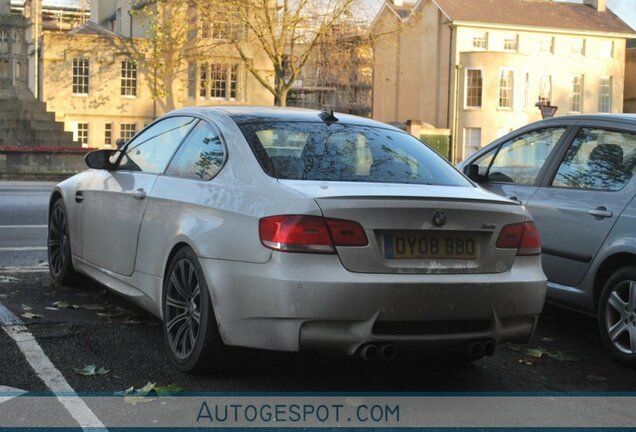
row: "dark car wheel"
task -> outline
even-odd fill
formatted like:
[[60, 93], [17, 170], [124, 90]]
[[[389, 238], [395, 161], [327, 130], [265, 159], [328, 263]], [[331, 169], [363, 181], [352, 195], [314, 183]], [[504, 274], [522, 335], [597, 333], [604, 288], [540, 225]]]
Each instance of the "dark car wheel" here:
[[603, 343], [613, 357], [618, 361], [636, 368], [636, 266], [629, 266], [616, 271], [607, 281], [601, 294], [599, 302], [599, 327]]
[[68, 285], [76, 281], [79, 275], [73, 268], [71, 250], [68, 221], [66, 210], [62, 199], [58, 199], [54, 204], [49, 215], [47, 245], [49, 269], [53, 282]]
[[223, 361], [225, 348], [220, 336], [208, 291], [208, 287], [198, 259], [192, 250], [188, 248], [182, 248], [174, 257], [171, 262], [164, 282], [163, 297], [163, 320], [164, 338], [169, 356], [176, 367], [180, 370], [186, 372], [198, 372], [210, 370]]

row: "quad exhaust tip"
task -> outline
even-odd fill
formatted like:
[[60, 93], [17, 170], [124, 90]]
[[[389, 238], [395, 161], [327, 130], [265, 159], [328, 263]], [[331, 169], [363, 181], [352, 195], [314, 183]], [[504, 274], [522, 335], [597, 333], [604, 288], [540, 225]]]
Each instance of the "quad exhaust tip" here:
[[474, 358], [478, 358], [484, 356], [493, 356], [496, 350], [496, 345], [495, 341], [491, 340], [485, 341], [474, 341], [469, 343], [466, 350], [469, 355]]
[[360, 349], [359, 354], [362, 359], [369, 361], [375, 361], [380, 359], [385, 361], [389, 361], [394, 360], [397, 356], [398, 352], [397, 347], [393, 344], [384, 344], [380, 345], [372, 344], [366, 344]]

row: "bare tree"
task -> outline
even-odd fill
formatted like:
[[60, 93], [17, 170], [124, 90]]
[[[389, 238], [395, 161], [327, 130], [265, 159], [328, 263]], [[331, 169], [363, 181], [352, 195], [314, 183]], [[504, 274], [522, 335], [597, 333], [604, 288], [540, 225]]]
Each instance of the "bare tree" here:
[[[360, 0], [195, 0], [204, 20], [210, 23], [222, 23], [235, 29], [227, 32], [226, 43], [231, 44], [246, 65], [247, 69], [261, 85], [274, 95], [276, 106], [286, 106], [288, 94], [309, 59], [312, 52], [324, 37], [335, 27], [350, 17], [352, 9]], [[272, 63], [274, 72], [273, 81], [266, 72], [256, 69], [251, 62], [247, 48], [255, 45], [265, 53]], [[246, 36], [248, 43], [243, 43]]]

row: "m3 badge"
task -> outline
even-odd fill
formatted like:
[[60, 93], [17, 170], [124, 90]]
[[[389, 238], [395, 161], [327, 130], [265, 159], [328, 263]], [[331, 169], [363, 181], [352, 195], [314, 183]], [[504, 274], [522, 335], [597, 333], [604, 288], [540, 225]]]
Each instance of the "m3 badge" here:
[[445, 225], [447, 221], [447, 217], [445, 212], [441, 210], [435, 210], [437, 211], [433, 212], [432, 219], [433, 224], [437, 227], [441, 227]]

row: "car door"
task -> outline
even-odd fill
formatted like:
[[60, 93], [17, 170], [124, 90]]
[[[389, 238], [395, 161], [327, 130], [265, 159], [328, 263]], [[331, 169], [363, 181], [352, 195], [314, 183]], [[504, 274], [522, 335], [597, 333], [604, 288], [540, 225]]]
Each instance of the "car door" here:
[[481, 155], [470, 163], [478, 166], [482, 186], [498, 194], [520, 202], [526, 204], [536, 191], [540, 180], [542, 171], [556, 150], [559, 144], [567, 134], [568, 126], [562, 123], [562, 125], [544, 126], [520, 133], [504, 141], [499, 145]]
[[183, 139], [196, 123], [196, 119], [184, 116], [168, 117], [152, 125], [137, 136], [125, 147], [115, 169], [111, 171], [99, 171], [86, 187], [77, 191], [75, 199], [82, 205], [82, 259], [93, 265], [120, 275], [129, 276], [133, 273], [140, 227], [147, 204], [146, 196], [152, 191], [158, 174], [163, 172]]
[[569, 145], [565, 146], [555, 160], [544, 182], [529, 202], [528, 208], [533, 216], [540, 233], [543, 247], [543, 268], [552, 286], [575, 287], [582, 279], [590, 264], [621, 213], [634, 196], [636, 189], [636, 182], [632, 181], [633, 168], [628, 165], [636, 150], [636, 131], [616, 127], [617, 123], [605, 122], [586, 122], [585, 126], [578, 127]]

